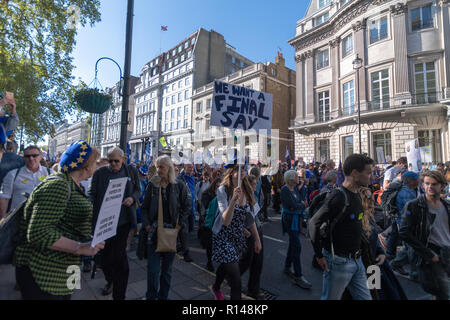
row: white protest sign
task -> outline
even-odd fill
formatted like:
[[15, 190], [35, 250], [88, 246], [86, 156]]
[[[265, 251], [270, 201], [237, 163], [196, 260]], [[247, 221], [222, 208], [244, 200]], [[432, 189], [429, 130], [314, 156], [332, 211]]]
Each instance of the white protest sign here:
[[410, 141], [405, 144], [405, 149], [407, 158], [408, 166], [408, 170], [416, 172], [420, 172], [422, 169], [422, 163], [420, 151], [419, 146], [419, 140], [415, 139]]
[[202, 164], [204, 162], [203, 159], [203, 153], [199, 151], [195, 151], [197, 152], [194, 152], [194, 164]]
[[210, 125], [229, 128], [233, 130], [238, 129], [248, 130], [271, 129], [272, 125], [272, 102], [273, 98], [271, 94], [253, 90], [253, 89], [235, 85], [215, 80], [214, 84], [213, 99], [211, 113], [211, 120]]
[[431, 147], [429, 146], [423, 146], [425, 147], [420, 147], [421, 156], [423, 160], [424, 163], [432, 163], [432, 158]]
[[91, 245], [93, 248], [97, 244], [116, 235], [116, 231], [121, 209], [126, 185], [128, 178], [124, 176], [124, 178], [113, 179], [109, 182], [99, 213], [93, 239]]
[[384, 152], [383, 147], [376, 147], [376, 151], [377, 155], [378, 163], [383, 164], [386, 162]]

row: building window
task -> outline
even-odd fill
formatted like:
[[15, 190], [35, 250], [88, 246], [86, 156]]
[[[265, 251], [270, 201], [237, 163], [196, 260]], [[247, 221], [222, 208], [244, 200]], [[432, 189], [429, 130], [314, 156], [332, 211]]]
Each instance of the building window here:
[[376, 110], [382, 108], [389, 108], [389, 71], [390, 70], [386, 69], [381, 71], [375, 72], [371, 74], [372, 96], [372, 108]]
[[207, 119], [205, 122], [205, 132], [209, 132], [210, 126], [210, 119]]
[[165, 131], [167, 132], [168, 130], [168, 123], [165, 123], [164, 130]]
[[169, 112], [167, 111], [165, 111], [165, 121], [168, 121], [169, 116]]
[[211, 108], [211, 99], [207, 99], [206, 104], [206, 110], [210, 110]]
[[192, 51], [189, 51], [187, 54], [187, 58], [189, 59], [192, 55]]
[[172, 90], [175, 90], [176, 89], [176, 85], [174, 82], [172, 85]]
[[342, 138], [343, 154], [343, 160], [344, 160], [350, 155], [354, 153], [353, 140], [353, 136], [347, 136]]
[[183, 128], [187, 128], [188, 124], [188, 120], [186, 119], [184, 119], [183, 124]]
[[411, 15], [412, 31], [433, 27], [433, 26], [432, 4], [419, 8], [411, 10]]
[[181, 115], [181, 107], [178, 107], [177, 110], [177, 117], [180, 117]]
[[172, 121], [175, 117], [175, 109], [172, 109], [171, 112], [171, 119]]
[[324, 14], [319, 16], [315, 19], [316, 23], [316, 27], [317, 26], [329, 20], [329, 12], [327, 12]]
[[354, 113], [354, 99], [355, 101], [354, 92], [354, 81], [352, 80], [344, 84], [344, 115], [350, 115]]
[[[372, 134], [372, 147], [373, 159], [374, 159], [376, 163], [382, 163], [388, 161], [385, 159], [392, 159], [391, 135], [390, 132], [378, 132]], [[384, 159], [379, 159], [378, 154], [378, 152], [377, 148], [382, 148], [384, 156]]]
[[[431, 161], [436, 163], [437, 162], [442, 162], [442, 154], [441, 150], [442, 146], [441, 141], [441, 130], [437, 129], [433, 130], [418, 130], [418, 134], [419, 144], [420, 147], [428, 147], [431, 152]], [[422, 155], [422, 162], [430, 162], [424, 160], [427, 160], [425, 155]]]
[[202, 102], [198, 102], [197, 105], [196, 113], [197, 111], [197, 113], [201, 113], [202, 111]]
[[233, 67], [231, 70], [232, 75], [234, 72], [235, 74], [235, 69]]
[[189, 112], [189, 108], [187, 104], [185, 107], [184, 105], [184, 115], [187, 116]]
[[329, 5], [331, 2], [331, 0], [318, 0], [319, 5], [319, 9]]
[[174, 123], [172, 120], [170, 123], [170, 131], [173, 131], [174, 129]]
[[317, 159], [322, 162], [325, 160], [331, 159], [330, 158], [330, 141], [329, 139], [326, 139], [322, 140], [318, 140], [317, 143]]
[[323, 68], [329, 66], [329, 51], [327, 48], [326, 50], [318, 52], [317, 57], [317, 68], [318, 70]]
[[244, 67], [245, 66], [243, 61], [240, 61], [240, 68], [243, 69]]
[[351, 33], [350, 35], [345, 38], [344, 38], [343, 42], [342, 51], [342, 56], [345, 57], [352, 53], [353, 53], [353, 36]]
[[190, 78], [188, 77], [186, 78], [185, 79], [185, 86], [188, 86], [190, 83]]
[[197, 136], [200, 136], [200, 127], [201, 123], [200, 121], [196, 123], [196, 130], [195, 132]]
[[182, 100], [182, 94], [180, 91], [178, 94], [178, 102], [181, 102]]
[[420, 104], [425, 103], [433, 103], [437, 101], [436, 88], [436, 81], [435, 62], [428, 62], [426, 63], [421, 63], [415, 64], [415, 74], [416, 96], [416, 103]]
[[185, 93], [185, 100], [189, 99], [189, 90], [186, 90]]
[[318, 105], [319, 121], [328, 121], [330, 117], [330, 100], [329, 91], [325, 91], [318, 94]]
[[170, 99], [168, 96], [166, 99], [166, 106], [169, 106], [170, 104]]
[[388, 36], [388, 26], [387, 17], [380, 18], [382, 19], [372, 21], [370, 24], [369, 28], [370, 36], [370, 44], [380, 41], [387, 38]]
[[175, 102], [175, 95], [172, 95], [171, 100], [173, 105]]
[[236, 59], [233, 55], [232, 57], [232, 64], [235, 64], [236, 63]]

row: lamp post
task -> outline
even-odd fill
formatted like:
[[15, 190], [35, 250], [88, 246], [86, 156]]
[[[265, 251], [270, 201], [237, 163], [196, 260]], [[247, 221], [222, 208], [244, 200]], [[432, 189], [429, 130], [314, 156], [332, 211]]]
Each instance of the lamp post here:
[[356, 84], [357, 96], [358, 116], [358, 124], [359, 144], [359, 151], [360, 155], [362, 153], [362, 149], [361, 144], [362, 146], [361, 139], [361, 127], [360, 108], [360, 104], [359, 85], [359, 70], [362, 66], [362, 62], [363, 62], [361, 58], [360, 59], [357, 53], [356, 57], [352, 63], [353, 65], [353, 69], [356, 70]]
[[134, 6], [134, 0], [128, 0], [127, 9], [126, 32], [125, 56], [124, 71], [124, 81], [122, 97], [122, 103], [121, 126], [120, 143], [120, 147], [123, 151], [127, 151], [127, 145], [128, 139], [127, 135], [128, 121], [128, 114], [129, 90], [130, 70], [131, 62], [132, 40], [133, 14]]

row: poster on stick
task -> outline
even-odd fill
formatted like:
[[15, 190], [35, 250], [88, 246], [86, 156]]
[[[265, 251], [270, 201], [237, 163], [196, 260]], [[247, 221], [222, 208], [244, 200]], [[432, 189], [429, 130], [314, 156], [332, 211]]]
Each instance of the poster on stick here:
[[420, 172], [422, 169], [422, 163], [420, 150], [419, 146], [419, 142], [418, 138], [410, 141], [406, 142], [405, 146], [406, 156], [407, 156], [408, 168], [409, 171]]
[[125, 189], [128, 178], [124, 177], [110, 180], [109, 184], [106, 191], [99, 213], [91, 246], [95, 248], [95, 245], [116, 235], [116, 231], [121, 209], [125, 191]]
[[235, 85], [215, 80], [214, 84], [213, 99], [211, 113], [211, 120], [210, 125], [214, 126], [225, 127], [234, 130], [238, 129], [247, 130], [271, 129], [272, 125], [272, 102], [273, 98], [271, 94], [254, 90], [250, 88]]

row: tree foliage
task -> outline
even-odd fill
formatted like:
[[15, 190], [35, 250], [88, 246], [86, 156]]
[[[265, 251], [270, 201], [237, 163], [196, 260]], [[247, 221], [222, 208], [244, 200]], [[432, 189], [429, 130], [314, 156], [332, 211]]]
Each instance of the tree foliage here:
[[19, 132], [23, 126], [26, 136], [42, 136], [54, 132], [54, 124], [64, 119], [66, 113], [73, 113], [77, 111], [73, 101], [75, 89], [72, 83], [73, 58], [71, 56], [75, 43], [76, 29], [70, 27], [70, 17], [75, 13], [68, 9], [72, 6], [79, 7], [79, 25], [84, 26], [88, 23], [92, 26], [100, 21], [99, 0], [0, 0], [0, 91], [5, 90], [14, 92], [20, 121]]

